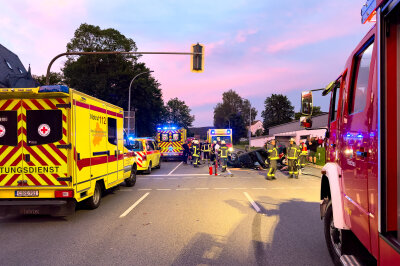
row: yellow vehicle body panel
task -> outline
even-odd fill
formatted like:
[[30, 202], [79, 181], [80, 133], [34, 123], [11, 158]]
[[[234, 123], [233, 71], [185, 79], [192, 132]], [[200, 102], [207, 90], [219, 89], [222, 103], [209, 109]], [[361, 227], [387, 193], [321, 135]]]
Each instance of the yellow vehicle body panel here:
[[157, 134], [156, 139], [160, 148], [162, 158], [176, 157], [183, 156], [183, 148], [182, 146], [185, 142], [187, 138], [187, 131], [184, 127], [179, 129], [162, 129], [158, 130]]
[[[142, 171], [147, 171], [151, 162], [151, 168], [153, 168], [159, 166], [161, 158], [161, 154], [156, 142], [154, 139], [146, 138], [136, 138], [135, 141], [140, 141], [142, 144], [143, 150], [141, 151], [135, 151], [136, 157], [137, 170]], [[151, 143], [153, 143], [154, 147], [150, 147]]]

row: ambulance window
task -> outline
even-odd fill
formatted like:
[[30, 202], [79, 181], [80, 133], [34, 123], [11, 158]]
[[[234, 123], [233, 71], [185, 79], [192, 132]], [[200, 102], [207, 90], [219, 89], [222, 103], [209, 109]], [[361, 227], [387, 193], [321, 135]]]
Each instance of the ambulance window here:
[[0, 145], [15, 146], [17, 146], [18, 142], [17, 125], [17, 111], [0, 111]]
[[166, 142], [168, 141], [168, 133], [164, 133], [160, 136], [162, 137], [161, 140], [161, 141]]
[[173, 141], [179, 141], [180, 137], [180, 134], [178, 133], [174, 133], [173, 135], [173, 139], [172, 137]]
[[154, 150], [154, 146], [152, 142], [153, 141], [147, 141], [146, 144], [147, 150], [150, 151]]
[[117, 123], [116, 119], [108, 117], [108, 141], [110, 144], [117, 145]]
[[355, 63], [354, 76], [350, 92], [349, 100], [349, 114], [356, 113], [364, 110], [366, 103], [368, 85], [370, 69], [372, 54], [374, 44], [373, 42], [368, 45], [368, 47], [356, 56]]
[[27, 128], [27, 142], [28, 146], [40, 145], [52, 143], [56, 142], [62, 139], [62, 110], [26, 110]]

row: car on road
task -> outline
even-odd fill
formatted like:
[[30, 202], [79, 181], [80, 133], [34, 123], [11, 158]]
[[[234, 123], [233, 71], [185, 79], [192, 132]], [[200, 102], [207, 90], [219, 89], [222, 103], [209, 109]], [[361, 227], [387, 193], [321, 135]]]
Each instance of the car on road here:
[[131, 148], [136, 154], [137, 170], [143, 173], [150, 174], [153, 168], [159, 169], [161, 165], [161, 154], [160, 149], [156, 141], [152, 138], [134, 138], [131, 142]]

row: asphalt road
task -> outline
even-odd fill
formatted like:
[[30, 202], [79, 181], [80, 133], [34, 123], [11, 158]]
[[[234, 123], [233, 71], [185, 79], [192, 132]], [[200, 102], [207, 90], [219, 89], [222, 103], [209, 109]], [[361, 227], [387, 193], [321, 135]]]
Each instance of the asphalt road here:
[[289, 179], [284, 173], [278, 172], [276, 181], [265, 181], [266, 172], [251, 170], [231, 170], [232, 176], [209, 176], [207, 166], [196, 168], [176, 162], [163, 162], [161, 169], [153, 171], [151, 175], [140, 175], [134, 188], [121, 187], [103, 197], [100, 208], [93, 210], [78, 209], [74, 215], [64, 218], [57, 218], [46, 216], [19, 216], [0, 219], [0, 265], [7, 265], [332, 265], [324, 240], [322, 222], [319, 217], [319, 169], [306, 168], [307, 175], [301, 175], [299, 180]]

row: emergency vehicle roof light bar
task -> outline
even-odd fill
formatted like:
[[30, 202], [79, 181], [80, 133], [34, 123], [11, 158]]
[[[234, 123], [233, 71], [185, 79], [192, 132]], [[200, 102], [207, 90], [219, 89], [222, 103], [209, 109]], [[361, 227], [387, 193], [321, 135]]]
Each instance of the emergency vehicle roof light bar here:
[[68, 52], [62, 53], [54, 57], [50, 62], [47, 69], [46, 80], [46, 85], [50, 85], [50, 70], [53, 63], [59, 58], [63, 56], [74, 55], [97, 55], [101, 54], [106, 55], [106, 54], [111, 55], [135, 55], [154, 54], [175, 55], [201, 55], [204, 53], [192, 52], [127, 52], [107, 51], [100, 51], [98, 52]]
[[46, 86], [42, 86], [40, 87], [38, 92], [40, 93], [43, 92], [58, 92], [69, 93], [69, 88], [67, 86], [63, 85], [48, 85]]

